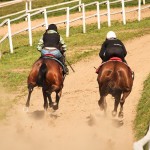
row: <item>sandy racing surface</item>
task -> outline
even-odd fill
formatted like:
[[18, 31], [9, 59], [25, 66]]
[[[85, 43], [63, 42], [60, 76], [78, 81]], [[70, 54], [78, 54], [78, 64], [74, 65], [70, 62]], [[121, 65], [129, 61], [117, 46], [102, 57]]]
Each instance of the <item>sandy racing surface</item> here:
[[2, 150], [11, 150], [9, 149], [18, 150], [58, 150], [122, 150], [132, 150], [132, 145], [134, 140], [132, 128], [133, 122], [135, 115], [135, 109], [141, 94], [143, 85], [142, 84], [150, 71], [150, 58], [149, 60], [150, 52], [149, 48], [150, 46], [150, 35], [146, 35], [146, 36], [126, 42], [125, 45], [128, 51], [127, 59], [128, 63], [135, 72], [135, 78], [132, 92], [126, 100], [124, 107], [124, 125], [119, 124], [118, 119], [111, 116], [111, 112], [113, 108], [113, 99], [109, 95], [107, 98], [108, 109], [107, 110], [107, 116], [104, 116], [104, 113], [100, 111], [97, 103], [99, 98], [98, 85], [96, 80], [97, 76], [94, 67], [98, 67], [101, 62], [97, 55], [90, 60], [85, 60], [73, 65], [76, 72], [74, 74], [70, 69], [70, 75], [66, 77], [63, 92], [58, 111], [54, 111], [50, 109], [45, 113], [43, 109], [43, 101], [41, 89], [37, 88], [34, 89], [31, 99], [31, 105], [28, 113], [23, 111], [27, 96], [21, 98], [17, 105], [11, 110], [6, 120], [1, 123], [0, 128], [0, 146]]

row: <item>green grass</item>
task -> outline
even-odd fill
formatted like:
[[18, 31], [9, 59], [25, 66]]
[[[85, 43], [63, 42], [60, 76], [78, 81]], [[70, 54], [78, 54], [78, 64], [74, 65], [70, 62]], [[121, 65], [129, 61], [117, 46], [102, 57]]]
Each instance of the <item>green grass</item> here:
[[[134, 126], [135, 136], [137, 140], [138, 140], [144, 137], [148, 130], [148, 128], [150, 121], [150, 73], [149, 75], [145, 81], [144, 84], [144, 86], [141, 98], [140, 99], [137, 109], [137, 113], [136, 118], [134, 122]], [[144, 147], [144, 150], [148, 150], [148, 145], [147, 143]]]
[[134, 121], [136, 131], [137, 131], [135, 135], [137, 139], [141, 138], [145, 135], [147, 131], [148, 125], [150, 122], [150, 74], [147, 79], [146, 81], [145, 79], [144, 86], [144, 87], [141, 98], [138, 105], [137, 109], [137, 113], [136, 117], [135, 122]]

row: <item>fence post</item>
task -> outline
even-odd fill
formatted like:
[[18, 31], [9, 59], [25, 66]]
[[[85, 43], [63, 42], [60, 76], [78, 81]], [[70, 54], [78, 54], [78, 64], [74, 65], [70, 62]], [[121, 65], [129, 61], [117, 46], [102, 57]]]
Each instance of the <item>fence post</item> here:
[[96, 3], [97, 9], [97, 17], [98, 29], [100, 29], [100, 8], [98, 0]]
[[26, 12], [27, 13], [29, 9], [28, 6], [28, 1], [26, 0], [25, 4], [25, 8]]
[[44, 14], [45, 26], [47, 30], [48, 28], [48, 21], [46, 7], [44, 10]]
[[[28, 0], [26, 0], [25, 4], [25, 8], [26, 14], [28, 13], [29, 9]], [[25, 21], [27, 21], [27, 17], [25, 17]]]
[[69, 7], [67, 7], [67, 11], [66, 14], [67, 12], [66, 17], [66, 37], [69, 37], [69, 32], [70, 26], [69, 28], [70, 24], [70, 11]]
[[29, 10], [32, 10], [32, 0], [30, 0], [29, 3]]
[[86, 33], [86, 27], [85, 18], [86, 20], [85, 15], [85, 4], [83, 2], [82, 7], [82, 15], [83, 27], [83, 33]]
[[27, 14], [28, 20], [28, 25], [29, 39], [29, 43], [31, 47], [32, 45], [32, 35], [31, 22], [31, 18], [30, 13]]
[[81, 12], [81, 8], [82, 0], [79, 0], [79, 12]]
[[7, 24], [8, 22], [8, 35], [10, 48], [10, 53], [13, 53], [13, 49], [12, 36], [11, 31], [10, 20], [9, 18]]
[[141, 0], [138, 0], [138, 21], [142, 20], [141, 19]]
[[136, 142], [134, 142], [133, 147], [134, 150], [143, 150], [143, 146], [146, 144], [148, 144], [149, 148], [148, 146], [148, 150], [150, 150], [150, 144], [149, 146], [150, 142], [150, 125], [149, 123], [149, 128], [147, 134], [141, 139]]
[[108, 22], [108, 26], [110, 27], [111, 26], [110, 13], [110, 4], [109, 0], [107, 0], [107, 10]]
[[126, 24], [126, 20], [125, 9], [124, 0], [121, 0], [122, 6], [122, 12], [123, 22], [124, 26]]
[[143, 0], [143, 4], [145, 5], [145, 0]]

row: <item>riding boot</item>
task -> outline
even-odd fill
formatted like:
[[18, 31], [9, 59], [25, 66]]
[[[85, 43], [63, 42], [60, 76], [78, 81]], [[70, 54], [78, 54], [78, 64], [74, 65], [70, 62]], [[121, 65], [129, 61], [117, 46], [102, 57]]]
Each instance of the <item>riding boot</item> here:
[[69, 74], [69, 70], [65, 61], [64, 63], [66, 74], [67, 76]]
[[68, 75], [69, 74], [69, 70], [67, 66], [65, 56], [64, 57], [64, 64], [66, 75]]
[[68, 70], [67, 65], [65, 61], [65, 57], [63, 55], [59, 60], [61, 61], [64, 66], [64, 74], [68, 75], [69, 73], [69, 68]]
[[126, 60], [125, 59], [122, 61], [128, 65]]

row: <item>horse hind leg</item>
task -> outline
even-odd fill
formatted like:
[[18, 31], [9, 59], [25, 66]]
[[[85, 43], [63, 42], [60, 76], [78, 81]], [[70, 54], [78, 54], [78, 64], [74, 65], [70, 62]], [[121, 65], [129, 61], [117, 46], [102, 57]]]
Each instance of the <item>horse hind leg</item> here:
[[59, 102], [62, 92], [62, 90], [58, 91], [56, 91], [56, 101], [53, 105], [53, 109], [56, 110], [58, 109]]
[[26, 104], [26, 107], [29, 107], [30, 106], [30, 102], [31, 94], [33, 90], [34, 86], [31, 84], [29, 84], [28, 87], [28, 96]]
[[99, 102], [98, 100], [98, 104], [101, 110], [105, 110], [104, 111], [106, 115], [107, 105], [106, 100], [106, 96], [101, 96]]
[[47, 95], [46, 91], [43, 87], [42, 89], [44, 101], [44, 105], [43, 106], [46, 111], [48, 108]]
[[120, 111], [118, 115], [119, 118], [123, 118], [124, 115], [123, 110], [123, 106], [126, 98], [127, 98], [131, 91], [127, 92], [124, 92], [122, 97], [120, 101]]
[[49, 107], [53, 107], [53, 101], [52, 103], [51, 93], [49, 94], [48, 92], [47, 95], [49, 102]]
[[121, 95], [120, 93], [119, 95], [115, 96], [114, 109], [112, 112], [112, 116], [115, 117], [117, 114], [117, 109], [120, 101]]

